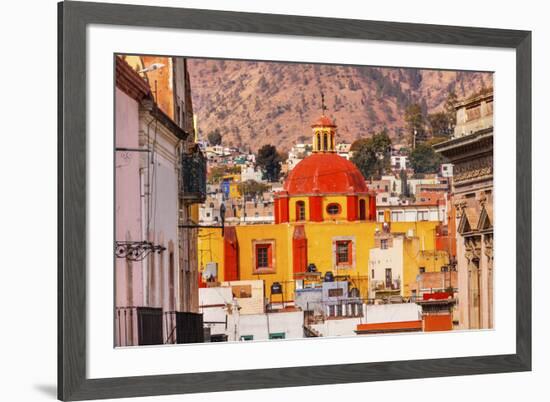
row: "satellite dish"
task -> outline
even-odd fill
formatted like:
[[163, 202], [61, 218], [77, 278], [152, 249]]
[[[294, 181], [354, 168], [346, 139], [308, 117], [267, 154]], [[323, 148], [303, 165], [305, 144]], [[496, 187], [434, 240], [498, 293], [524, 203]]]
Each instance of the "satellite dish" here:
[[215, 279], [217, 276], [217, 263], [215, 262], [210, 262], [208, 263], [207, 263], [205, 268], [202, 272], [202, 276], [203, 280], [207, 281]]

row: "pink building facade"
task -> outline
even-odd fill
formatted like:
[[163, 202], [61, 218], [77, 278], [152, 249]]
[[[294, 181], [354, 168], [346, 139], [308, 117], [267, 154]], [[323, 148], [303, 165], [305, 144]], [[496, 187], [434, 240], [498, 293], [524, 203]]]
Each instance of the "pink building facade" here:
[[198, 282], [196, 229], [182, 230], [179, 223], [189, 221], [191, 210], [190, 205], [182, 201], [180, 189], [182, 155], [192, 143], [193, 137], [157, 106], [146, 81], [121, 59], [117, 59], [115, 98], [115, 300], [115, 346], [130, 346], [167, 343], [177, 343], [177, 313], [186, 312], [192, 314], [198, 312]]

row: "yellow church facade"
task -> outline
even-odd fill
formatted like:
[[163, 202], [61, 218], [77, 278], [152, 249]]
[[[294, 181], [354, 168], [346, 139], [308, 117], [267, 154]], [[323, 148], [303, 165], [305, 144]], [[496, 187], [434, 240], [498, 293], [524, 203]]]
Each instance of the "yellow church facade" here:
[[[215, 263], [217, 267], [216, 282], [243, 280], [264, 280], [265, 296], [273, 302], [293, 300], [297, 280], [317, 275], [321, 279], [328, 274], [338, 280], [345, 280], [358, 290], [362, 299], [369, 297], [369, 281], [375, 276], [370, 258], [371, 250], [381, 246], [377, 242], [377, 234], [384, 232], [390, 235], [407, 235], [400, 252], [402, 256], [399, 271], [400, 283], [399, 294], [406, 297], [410, 296], [409, 283], [415, 281], [421, 267], [427, 272], [440, 270], [449, 260], [436, 252], [436, 229], [439, 221], [381, 223], [376, 221], [376, 196], [369, 191], [362, 175], [353, 163], [336, 154], [334, 138], [336, 127], [325, 115], [313, 125], [313, 153], [298, 163], [285, 180], [283, 188], [274, 198], [274, 223], [268, 224], [226, 226], [222, 234], [218, 228], [200, 228], [198, 250], [199, 266], [203, 269], [209, 263]], [[282, 286], [282, 293], [271, 294], [271, 288], [273, 284]], [[430, 264], [426, 259], [439, 255]]]
[[[363, 297], [367, 298], [371, 273], [369, 261], [369, 251], [375, 247], [375, 233], [382, 230], [382, 224], [375, 222], [307, 222], [302, 224], [298, 223], [243, 225], [226, 228], [225, 233], [233, 231], [238, 249], [237, 266], [239, 275], [234, 275], [234, 266], [225, 267], [224, 249], [228, 247], [219, 229], [201, 229], [199, 236], [199, 267], [204, 268], [208, 262], [216, 262], [218, 269], [217, 282], [237, 280], [264, 280], [267, 298], [271, 297], [270, 293], [271, 285], [276, 282], [283, 285], [284, 301], [292, 301], [294, 296], [294, 280], [300, 272], [293, 271], [296, 263], [293, 251], [294, 235], [296, 228], [303, 227], [307, 241], [307, 265], [314, 264], [319, 272], [323, 274], [330, 271], [337, 276], [346, 276], [360, 292]], [[447, 253], [435, 250], [434, 232], [439, 222], [423, 221], [421, 222], [404, 222], [394, 223], [391, 228], [392, 233], [406, 233], [413, 229], [415, 238], [405, 242], [403, 250], [403, 296], [407, 297], [411, 296], [409, 288], [422, 268], [427, 272], [440, 272], [442, 267], [449, 263]], [[257, 267], [255, 246], [259, 244], [271, 244], [273, 254], [269, 270], [262, 270]], [[352, 259], [349, 267], [338, 263], [335, 245], [340, 239], [349, 239], [352, 243]], [[273, 296], [274, 301], [281, 300]], [[424, 249], [420, 248], [424, 242]]]

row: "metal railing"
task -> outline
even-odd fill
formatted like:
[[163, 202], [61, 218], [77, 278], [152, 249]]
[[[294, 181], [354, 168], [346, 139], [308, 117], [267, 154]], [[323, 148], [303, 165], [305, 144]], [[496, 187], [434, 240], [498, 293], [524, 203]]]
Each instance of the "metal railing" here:
[[134, 334], [137, 328], [137, 307], [117, 307], [115, 310], [115, 346], [134, 346], [138, 344]]
[[207, 161], [203, 153], [196, 147], [192, 151], [181, 154], [181, 167], [179, 175], [179, 187], [180, 197], [185, 201], [189, 203], [202, 203], [206, 200], [207, 188]]
[[370, 283], [371, 289], [374, 291], [381, 291], [379, 292], [388, 291], [399, 291], [401, 288], [401, 282], [399, 279], [395, 279], [388, 283], [387, 281], [383, 280], [371, 280]]
[[129, 306], [127, 307], [115, 307], [115, 346], [127, 346], [163, 344], [162, 333], [162, 309], [158, 308]]

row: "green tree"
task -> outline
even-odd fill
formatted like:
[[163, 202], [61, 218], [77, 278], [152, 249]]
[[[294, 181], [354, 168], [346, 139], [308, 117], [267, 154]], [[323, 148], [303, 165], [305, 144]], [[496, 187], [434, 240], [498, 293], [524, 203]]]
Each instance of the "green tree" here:
[[241, 194], [248, 200], [253, 199], [259, 197], [266, 191], [271, 187], [265, 183], [261, 183], [254, 180], [247, 180], [249, 181], [242, 182], [238, 184], [238, 189]]
[[411, 152], [410, 159], [410, 163], [413, 169], [416, 174], [432, 173], [436, 173], [439, 167], [443, 160], [440, 155], [436, 153], [430, 145], [421, 143], [423, 144], [418, 144], [416, 148]]
[[209, 133], [207, 137], [209, 144], [214, 146], [216, 145], [220, 145], [222, 141], [222, 137], [220, 132], [219, 129], [215, 129]]
[[259, 149], [258, 154], [256, 160], [256, 165], [262, 170], [263, 174], [263, 178], [271, 182], [278, 181], [280, 175], [281, 169], [281, 163], [283, 160], [282, 156], [280, 155], [275, 146], [270, 144], [266, 144]]
[[446, 112], [437, 112], [432, 114], [429, 114], [427, 118], [430, 129], [430, 133], [431, 137], [445, 136], [449, 136], [452, 132], [453, 124]]
[[365, 178], [379, 178], [390, 168], [391, 160], [391, 140], [388, 135], [386, 130], [384, 130], [370, 138], [357, 140], [352, 144], [353, 154], [351, 160], [359, 169]]
[[350, 151], [354, 152], [360, 149], [361, 146], [369, 143], [370, 142], [370, 138], [360, 138], [356, 140], [351, 144]]
[[407, 125], [407, 131], [409, 135], [411, 148], [415, 148], [417, 144], [425, 140], [425, 124], [421, 106], [417, 103], [407, 105], [405, 112], [405, 121]]

